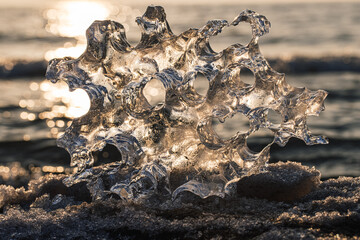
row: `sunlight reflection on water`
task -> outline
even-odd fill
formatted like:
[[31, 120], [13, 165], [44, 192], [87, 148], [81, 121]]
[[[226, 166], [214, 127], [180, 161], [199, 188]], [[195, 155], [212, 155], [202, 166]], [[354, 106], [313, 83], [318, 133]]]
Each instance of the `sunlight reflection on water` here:
[[87, 94], [83, 89], [77, 89], [71, 93], [68, 89], [67, 83], [61, 82], [57, 83], [59, 84], [53, 85], [47, 81], [43, 81], [40, 85], [40, 89], [44, 92], [43, 94], [45, 101], [54, 101], [55, 98], [59, 100], [65, 105], [61, 106], [57, 105], [52, 106], [52, 110], [50, 113], [42, 112], [46, 117], [44, 118], [51, 118], [55, 115], [62, 115], [68, 118], [77, 118], [87, 113], [90, 107], [90, 102], [89, 98]]
[[90, 24], [95, 20], [106, 20], [112, 12], [116, 11], [116, 9], [105, 3], [89, 1], [68, 1], [66, 2], [61, 2], [55, 5], [54, 8], [46, 10], [43, 15], [47, 20], [46, 30], [51, 33], [58, 36], [75, 38], [77, 41], [76, 45], [70, 42], [66, 42], [63, 47], [52, 50], [45, 53], [45, 59], [49, 60], [55, 57], [65, 57], [63, 56], [78, 57], [85, 50], [86, 46], [85, 31]]
[[70, 2], [61, 2], [56, 5], [55, 8], [47, 10], [45, 13], [45, 17], [48, 19], [48, 23], [46, 26], [46, 30], [56, 35], [67, 37], [82, 37], [85, 29], [95, 20], [105, 20], [109, 15], [111, 10], [106, 4], [98, 2], [82, 1], [74, 1]]
[[[47, 135], [48, 138], [55, 138], [62, 134], [65, 128], [71, 124], [72, 119], [80, 117], [87, 113], [90, 107], [90, 101], [88, 95], [84, 90], [80, 89], [70, 92], [66, 83], [61, 81], [56, 84], [52, 84], [46, 80], [39, 82], [31, 82], [29, 87], [32, 92], [31, 96], [20, 99], [18, 106], [22, 109], [19, 115], [20, 119], [25, 122], [27, 121], [32, 122], [39, 120], [45, 121], [46, 125], [49, 129]], [[33, 139], [33, 134], [23, 134], [23, 140], [28, 141]]]

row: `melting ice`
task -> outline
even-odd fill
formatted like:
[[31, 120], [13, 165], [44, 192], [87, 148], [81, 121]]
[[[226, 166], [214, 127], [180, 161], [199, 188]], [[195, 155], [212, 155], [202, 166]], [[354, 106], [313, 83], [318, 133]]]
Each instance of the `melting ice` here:
[[[312, 135], [306, 124], [307, 116], [318, 115], [324, 108], [323, 102], [327, 95], [324, 90], [312, 91], [305, 88], [297, 88], [289, 85], [285, 80], [284, 75], [273, 70], [260, 52], [258, 42], [259, 38], [269, 32], [270, 23], [265, 17], [250, 10], [243, 11], [230, 23], [225, 20], [212, 20], [200, 29], [192, 28], [176, 36], [172, 33], [163, 8], [159, 6], [149, 6], [143, 16], [136, 19], [142, 34], [140, 42], [135, 46], [131, 46], [127, 41], [123, 25], [113, 21], [95, 21], [88, 29], [86, 33], [88, 43], [86, 51], [77, 59], [69, 58], [54, 59], [49, 62], [46, 77], [53, 82], [64, 80], [69, 86], [70, 90], [81, 89], [86, 90], [92, 104], [87, 114], [74, 120], [72, 124], [58, 140], [58, 145], [66, 149], [71, 154], [71, 165], [77, 167], [78, 171], [64, 180], [67, 186], [85, 181], [94, 199], [105, 198], [112, 194], [117, 194], [120, 198], [130, 201], [138, 201], [155, 194], [174, 199], [182, 191], [189, 191], [203, 198], [214, 195], [223, 197], [234, 192], [238, 180], [245, 176], [259, 172], [269, 159], [270, 147], [274, 142], [283, 147], [292, 136], [301, 139], [308, 145], [328, 143], [325, 137]], [[219, 52], [214, 52], [209, 44], [210, 37], [220, 34], [224, 27], [236, 27], [241, 21], [251, 24], [252, 38], [247, 45], [234, 44]], [[249, 128], [246, 132], [240, 131], [228, 140], [223, 139], [214, 131], [213, 120], [217, 119], [222, 123], [236, 114], [240, 114], [248, 118]], [[247, 145], [247, 137], [262, 128], [271, 130], [274, 135], [273, 141], [259, 152], [252, 152]], [[94, 161], [93, 152], [102, 150], [106, 145], [114, 145], [122, 155], [116, 162], [92, 168]], [[159, 82], [165, 90], [165, 99], [157, 104], [151, 105], [143, 93], [145, 87], [153, 81]], [[200, 75], [206, 76], [209, 86], [207, 93], [202, 95], [195, 90], [194, 83]], [[255, 78], [253, 84], [248, 84], [242, 81], [242, 74], [246, 69], [250, 70]], [[267, 118], [270, 110], [275, 112], [281, 116], [281, 123], [273, 123]]]

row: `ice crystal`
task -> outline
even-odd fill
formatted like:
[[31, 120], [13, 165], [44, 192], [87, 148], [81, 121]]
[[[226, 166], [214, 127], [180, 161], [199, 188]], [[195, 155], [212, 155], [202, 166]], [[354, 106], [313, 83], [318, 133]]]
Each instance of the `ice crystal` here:
[[[77, 59], [65, 58], [50, 60], [46, 77], [53, 82], [64, 80], [71, 90], [79, 88], [87, 92], [92, 103], [88, 114], [74, 120], [72, 124], [58, 140], [58, 145], [67, 149], [71, 156], [71, 164], [79, 170], [64, 181], [68, 186], [85, 181], [94, 199], [103, 198], [110, 194], [116, 194], [125, 200], [137, 201], [157, 193], [161, 195], [175, 198], [181, 191], [189, 191], [203, 198], [213, 195], [222, 197], [233, 192], [237, 181], [247, 175], [258, 172], [269, 160], [270, 146], [274, 143], [284, 146], [292, 136], [301, 139], [308, 145], [328, 143], [323, 136], [313, 136], [308, 129], [306, 122], [307, 116], [319, 114], [324, 108], [323, 102], [327, 94], [324, 90], [315, 91], [291, 86], [285, 81], [284, 75], [273, 70], [260, 52], [258, 44], [259, 38], [269, 32], [270, 23], [265, 17], [250, 10], [243, 11], [230, 24], [225, 20], [211, 20], [201, 29], [190, 29], [177, 36], [172, 33], [163, 8], [159, 6], [149, 6], [142, 17], [136, 19], [142, 33], [140, 42], [134, 47], [127, 42], [123, 25], [113, 21], [95, 21], [88, 29], [86, 33], [88, 43], [86, 51]], [[241, 21], [250, 23], [252, 30], [252, 37], [248, 45], [234, 44], [219, 52], [213, 51], [209, 44], [209, 38], [220, 33], [224, 27], [237, 26]], [[232, 138], [225, 140], [219, 137], [213, 127], [213, 120], [217, 119], [222, 122], [236, 114], [241, 114], [249, 120], [249, 129], [245, 132], [237, 132]], [[270, 129], [274, 135], [273, 141], [259, 152], [252, 152], [247, 145], [247, 137], [262, 128]], [[93, 168], [94, 159], [92, 153], [103, 149], [106, 145], [114, 145], [121, 154], [121, 158], [114, 162], [97, 168]], [[153, 80], [161, 82], [166, 92], [164, 101], [152, 106], [143, 93], [145, 87]], [[201, 73], [208, 79], [209, 87], [205, 96], [198, 93], [194, 87], [194, 82]], [[247, 68], [254, 75], [254, 84], [248, 84], [242, 81], [241, 75]], [[273, 123], [268, 118], [269, 109], [281, 115], [282, 123]]]

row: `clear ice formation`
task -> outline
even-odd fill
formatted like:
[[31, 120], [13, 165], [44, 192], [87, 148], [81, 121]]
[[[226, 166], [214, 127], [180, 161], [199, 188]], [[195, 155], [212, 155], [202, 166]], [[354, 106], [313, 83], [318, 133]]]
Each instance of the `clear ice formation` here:
[[[313, 136], [308, 129], [306, 122], [307, 116], [317, 115], [324, 110], [324, 100], [328, 93], [322, 90], [315, 91], [291, 86], [285, 81], [284, 75], [273, 70], [260, 52], [258, 44], [259, 38], [269, 32], [270, 24], [266, 17], [249, 10], [242, 11], [230, 24], [225, 20], [212, 20], [200, 29], [190, 29], [177, 36], [172, 33], [163, 8], [159, 6], [149, 6], [143, 16], [136, 19], [141, 31], [141, 41], [134, 47], [127, 42], [123, 25], [113, 21], [96, 21], [87, 29], [86, 34], [88, 43], [86, 51], [76, 60], [68, 57], [50, 60], [46, 77], [55, 83], [59, 80], [65, 81], [71, 90], [79, 88], [87, 92], [91, 102], [90, 110], [86, 115], [73, 120], [72, 124], [58, 140], [58, 145], [66, 149], [71, 154], [71, 165], [77, 167], [77, 172], [65, 179], [65, 184], [69, 186], [81, 182], [87, 182], [87, 187], [95, 200], [114, 194], [127, 201], [139, 201], [154, 194], [174, 198], [183, 191], [189, 191], [203, 198], [214, 195], [222, 197], [233, 193], [237, 182], [242, 177], [261, 171], [270, 157], [270, 147], [274, 142], [283, 147], [292, 136], [301, 139], [308, 145], [328, 143], [324, 136]], [[213, 51], [209, 44], [210, 37], [219, 34], [224, 27], [237, 26], [241, 21], [250, 23], [252, 30], [252, 38], [247, 45], [234, 44], [219, 52]], [[212, 127], [214, 118], [222, 122], [236, 114], [242, 114], [248, 119], [250, 128], [245, 132], [237, 132], [232, 138], [225, 140], [219, 137]], [[274, 135], [273, 141], [259, 152], [252, 152], [247, 145], [247, 138], [261, 128], [270, 129]], [[153, 79], [160, 80], [167, 92], [164, 101], [154, 106], [150, 105], [143, 93], [144, 87]], [[122, 155], [118, 161], [95, 168], [92, 153], [103, 149], [108, 144], [115, 146]], [[194, 87], [194, 82], [199, 74], [203, 74], [210, 83], [206, 96], [199, 95]], [[244, 83], [241, 78], [241, 72], [248, 68], [254, 76], [254, 84]], [[281, 115], [282, 123], [273, 123], [268, 118], [269, 109]]]

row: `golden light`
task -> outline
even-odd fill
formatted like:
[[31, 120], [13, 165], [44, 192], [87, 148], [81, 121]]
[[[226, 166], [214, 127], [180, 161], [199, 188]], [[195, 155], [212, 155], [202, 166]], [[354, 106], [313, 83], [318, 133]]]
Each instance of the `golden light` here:
[[33, 113], [29, 113], [27, 117], [28, 120], [30, 121], [34, 121], [36, 119], [36, 115]]
[[[43, 81], [40, 85], [40, 88], [43, 92], [44, 99], [51, 102], [61, 101], [63, 105], [53, 105], [50, 112], [44, 112], [40, 117], [50, 119], [57, 117], [77, 118], [82, 116], [87, 113], [90, 108], [90, 100], [88, 94], [84, 90], [80, 89], [70, 92], [66, 83], [64, 82], [59, 82], [56, 84], [52, 84], [47, 81]], [[49, 127], [55, 127], [55, 122], [49, 120], [47, 123]], [[60, 127], [65, 125], [65, 123], [59, 120], [56, 125]]]
[[24, 136], [23, 134], [23, 140], [26, 141], [30, 141], [31, 139], [30, 135], [29, 134], [25, 134]]
[[96, 20], [106, 20], [114, 9], [109, 5], [105, 3], [93, 1], [63, 1], [54, 6], [54, 8], [48, 10], [44, 13], [44, 17], [48, 20], [48, 24], [46, 26], [46, 30], [49, 32], [59, 36], [76, 38], [77, 42], [76, 45], [70, 42], [66, 42], [63, 47], [58, 48], [54, 50], [51, 50], [45, 53], [45, 59], [48, 61], [53, 58], [69, 56], [70, 57], [78, 57], [84, 52], [86, 45], [85, 30]]
[[51, 128], [55, 127], [55, 122], [53, 120], [49, 120], [48, 122], [47, 120], [47, 125], [50, 129]]
[[91, 23], [95, 20], [105, 20], [109, 15], [111, 11], [109, 7], [105, 4], [100, 2], [90, 1], [65, 1], [59, 3], [52, 9], [50, 9], [45, 12], [45, 16], [48, 20], [48, 25], [45, 27], [48, 31], [56, 35], [67, 37], [81, 37], [85, 35], [85, 31]]
[[56, 50], [50, 50], [46, 52], [44, 58], [48, 61], [54, 58], [70, 57], [74, 57], [74, 58], [78, 57], [84, 52], [86, 48], [86, 44], [84, 43], [77, 43], [76, 46], [72, 46], [71, 44], [65, 44], [64, 47], [55, 49]]
[[65, 122], [62, 120], [57, 120], [56, 122], [56, 126], [60, 128], [61, 128], [65, 126]]
[[39, 84], [35, 82], [32, 82], [29, 87], [31, 87], [29, 88], [33, 91], [37, 91], [39, 88]]
[[166, 92], [164, 87], [160, 80], [156, 80], [158, 79], [153, 79], [147, 83], [143, 90], [143, 93], [145, 97], [148, 101], [150, 105], [155, 106], [156, 104], [163, 103], [165, 100], [165, 96]]
[[43, 166], [41, 170], [44, 172], [53, 173], [61, 173], [65, 171], [64, 167], [58, 166]]
[[85, 91], [81, 89], [77, 89], [73, 92], [69, 93], [70, 100], [68, 109], [66, 113], [66, 116], [70, 118], [77, 118], [87, 113], [90, 108], [90, 101], [89, 97]]
[[28, 113], [26, 112], [21, 112], [20, 117], [22, 119], [27, 119]]
[[19, 106], [22, 108], [25, 108], [27, 105], [27, 101], [25, 99], [21, 99], [19, 102]]
[[5, 166], [0, 166], [0, 173], [9, 173], [10, 172], [10, 168]]

